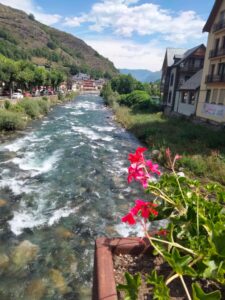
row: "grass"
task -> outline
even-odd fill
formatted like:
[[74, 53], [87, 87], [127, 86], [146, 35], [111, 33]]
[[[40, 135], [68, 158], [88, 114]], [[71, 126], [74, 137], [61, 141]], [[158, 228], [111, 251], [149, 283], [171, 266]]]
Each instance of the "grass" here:
[[19, 101], [15, 104], [13, 104], [8, 100], [5, 101], [4, 109], [0, 109], [0, 131], [6, 132], [24, 129], [30, 120], [39, 118], [44, 115], [46, 115], [49, 111], [50, 107], [63, 102], [72, 100], [76, 95], [76, 94], [72, 92], [67, 94], [62, 97], [58, 98], [58, 96], [54, 96], [46, 97], [47, 96], [36, 98], [25, 98]]
[[127, 107], [120, 106], [116, 103], [114, 103], [113, 108], [117, 119], [122, 125], [133, 133], [138, 138], [150, 148], [160, 150], [160, 153], [158, 157], [160, 162], [163, 163], [163, 153], [168, 146], [171, 149], [173, 153], [178, 153], [182, 155], [182, 158], [179, 163], [179, 167], [183, 167], [191, 173], [205, 179], [207, 178], [225, 185], [225, 132], [222, 130], [217, 130], [200, 125], [191, 123], [190, 121], [176, 118], [167, 118], [161, 113], [146, 114], [146, 113], [135, 113]]

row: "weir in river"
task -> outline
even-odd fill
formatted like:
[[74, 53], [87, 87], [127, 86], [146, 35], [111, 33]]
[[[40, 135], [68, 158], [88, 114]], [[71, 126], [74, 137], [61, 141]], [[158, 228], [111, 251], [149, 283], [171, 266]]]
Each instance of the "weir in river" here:
[[113, 120], [113, 114], [109, 108], [105, 107], [101, 97], [94, 95], [83, 95], [78, 97], [73, 101], [62, 106], [55, 107], [44, 119], [33, 122], [25, 132], [12, 141], [0, 145], [0, 225], [0, 300], [35, 299], [53, 300], [58, 299], [91, 299], [91, 286], [93, 262], [94, 242], [97, 236], [127, 236], [132, 228], [121, 223], [121, 216], [127, 213], [129, 207], [135, 199], [142, 196], [138, 185], [129, 187], [126, 180], [128, 163], [127, 159], [128, 153], [133, 152], [140, 143]]

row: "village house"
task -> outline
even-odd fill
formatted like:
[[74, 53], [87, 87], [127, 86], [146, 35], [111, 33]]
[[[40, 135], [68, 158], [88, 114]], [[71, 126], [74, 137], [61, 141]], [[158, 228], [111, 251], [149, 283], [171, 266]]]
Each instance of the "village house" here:
[[206, 54], [204, 65], [199, 98], [196, 115], [200, 118], [213, 122], [221, 124], [225, 122], [225, 1], [221, 0], [216, 0], [213, 7], [208, 19], [203, 29], [203, 32], [208, 32], [208, 38]]
[[[179, 53], [173, 56], [173, 64], [169, 66], [169, 71], [167, 71], [167, 77], [165, 80], [167, 83], [164, 89], [164, 94], [163, 98], [164, 108], [165, 113], [168, 114], [172, 112], [178, 112], [185, 115], [191, 115], [195, 110], [197, 97], [192, 96], [192, 101], [187, 100], [187, 103], [189, 105], [194, 106], [188, 110], [192, 113], [187, 113], [187, 110], [183, 111], [184, 106], [178, 104], [183, 101], [183, 103], [187, 99], [181, 99], [181, 95], [184, 95], [183, 93], [181, 94], [180, 89], [184, 84], [187, 81], [199, 71], [203, 68], [204, 58], [206, 49], [204, 45], [202, 44], [183, 52], [179, 48]], [[167, 48], [166, 55], [167, 57], [168, 50]], [[165, 67], [163, 63], [163, 69]], [[165, 71], [162, 72], [164, 75]], [[180, 106], [179, 111], [177, 110]]]
[[170, 78], [171, 68], [174, 63], [174, 60], [179, 59], [180, 59], [185, 52], [186, 51], [185, 49], [173, 48], [167, 48], [166, 51], [164, 59], [162, 68], [162, 72], [160, 86], [160, 91], [162, 94], [162, 100], [163, 104], [166, 104], [167, 102], [169, 88]]

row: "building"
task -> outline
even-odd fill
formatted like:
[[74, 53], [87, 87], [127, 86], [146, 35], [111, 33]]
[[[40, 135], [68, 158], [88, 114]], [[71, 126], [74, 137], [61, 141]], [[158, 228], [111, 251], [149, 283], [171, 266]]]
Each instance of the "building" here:
[[197, 115], [196, 114], [196, 112], [199, 96], [201, 82], [203, 70], [203, 68], [196, 73], [182, 85], [179, 88], [176, 99], [174, 110], [174, 112], [187, 116]]
[[170, 75], [171, 71], [171, 67], [177, 59], [180, 59], [185, 52], [186, 51], [185, 49], [173, 48], [167, 48], [166, 51], [164, 59], [162, 68], [162, 72], [160, 86], [160, 91], [162, 94], [162, 100], [163, 104], [166, 104], [167, 102], [169, 86]]
[[174, 55], [174, 63], [170, 67], [170, 76], [168, 81], [166, 95], [164, 101], [165, 113], [169, 113], [177, 111], [177, 106], [179, 99], [180, 94], [179, 90], [181, 86], [195, 74], [203, 68], [205, 53], [206, 49], [204, 45], [202, 44], [195, 47], [184, 52], [183, 55], [179, 54], [180, 55]]
[[203, 29], [203, 32], [208, 32], [208, 38], [206, 54], [204, 65], [199, 98], [196, 115], [201, 118], [205, 120], [209, 120], [216, 123], [225, 123], [225, 1], [221, 0], [216, 0], [213, 7], [208, 19]]

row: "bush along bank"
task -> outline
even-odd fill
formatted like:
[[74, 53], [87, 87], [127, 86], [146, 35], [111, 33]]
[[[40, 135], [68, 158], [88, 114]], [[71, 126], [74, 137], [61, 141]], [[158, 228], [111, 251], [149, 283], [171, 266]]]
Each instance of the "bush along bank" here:
[[[146, 108], [137, 110], [135, 106], [141, 100], [135, 101], [132, 96], [136, 96], [134, 91], [126, 95], [124, 100], [124, 94], [119, 94], [117, 90], [113, 90], [111, 81], [104, 86], [101, 94], [105, 101], [105, 103], [113, 108], [117, 121], [121, 123], [124, 127], [133, 133], [139, 140], [152, 149], [152, 157], [165, 167], [168, 167], [166, 161], [164, 154], [167, 146], [175, 153], [180, 153], [182, 157], [177, 164], [177, 168], [183, 171], [188, 172], [190, 176], [194, 175], [199, 177], [203, 181], [211, 180], [225, 185], [225, 132], [222, 130], [217, 130], [198, 124], [194, 124], [187, 120], [175, 118], [169, 118], [163, 115], [158, 104], [151, 106], [151, 110]], [[153, 110], [158, 107], [158, 112]]]
[[29, 121], [40, 118], [48, 113], [51, 107], [58, 104], [68, 101], [72, 100], [77, 94], [73, 92], [65, 94], [59, 93], [58, 95], [52, 96], [45, 96], [38, 98], [24, 98], [23, 100], [19, 100], [16, 104], [13, 104], [8, 100], [5, 101], [4, 108], [0, 110], [0, 131], [3, 133], [18, 130], [23, 130], [27, 125]]

